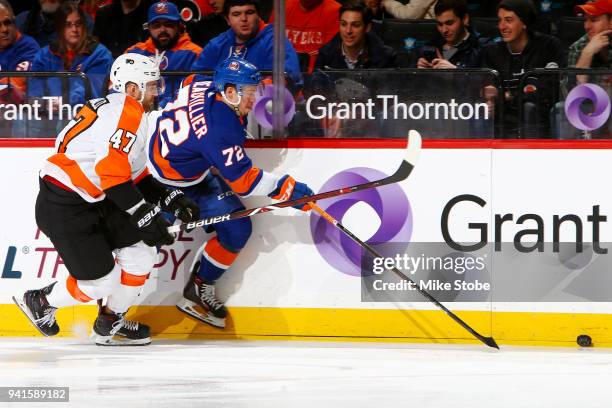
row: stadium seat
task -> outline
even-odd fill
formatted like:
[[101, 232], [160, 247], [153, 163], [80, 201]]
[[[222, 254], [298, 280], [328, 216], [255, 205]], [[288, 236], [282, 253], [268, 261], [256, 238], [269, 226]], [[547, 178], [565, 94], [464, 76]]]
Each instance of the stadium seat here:
[[427, 19], [419, 20], [383, 19], [381, 35], [384, 42], [398, 52], [411, 52], [421, 47], [435, 38], [439, 34], [436, 27], [436, 21]]
[[472, 17], [487, 17], [492, 18], [496, 17], [496, 10], [497, 2], [489, 0], [468, 0], [467, 2], [468, 14]]
[[471, 17], [470, 19], [471, 25], [480, 35], [486, 38], [492, 39], [496, 39], [500, 38], [500, 35], [497, 23], [497, 17]]
[[546, 15], [551, 17], [555, 22], [559, 18], [565, 16], [573, 16], [573, 9], [576, 4], [582, 4], [586, 1], [566, 0], [535, 0], [534, 3], [537, 9], [538, 15]]
[[557, 35], [566, 50], [573, 43], [585, 34], [584, 21], [582, 17], [561, 17], [557, 24], [558, 26]]

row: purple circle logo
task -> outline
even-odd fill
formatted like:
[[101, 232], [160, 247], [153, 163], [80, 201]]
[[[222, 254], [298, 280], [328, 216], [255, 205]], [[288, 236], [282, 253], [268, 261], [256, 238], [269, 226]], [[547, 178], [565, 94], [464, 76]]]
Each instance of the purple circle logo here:
[[[263, 94], [259, 95], [254, 105], [253, 112], [255, 119], [261, 126], [269, 129], [273, 128], [272, 104], [274, 93], [274, 85], [266, 85]], [[284, 107], [283, 126], [287, 126], [290, 122], [295, 114], [295, 102], [293, 97], [287, 88], [283, 87], [284, 101]]]
[[[611, 109], [609, 96], [603, 88], [594, 84], [581, 84], [572, 89], [568, 95], [565, 102], [565, 112], [568, 120], [575, 128], [585, 131], [591, 131], [599, 128], [605, 124], [609, 118]], [[594, 104], [594, 109], [592, 113], [584, 113], [581, 109], [581, 104], [586, 101], [590, 101]]]
[[[370, 205], [380, 219], [380, 226], [373, 236], [368, 239], [367, 243], [408, 242], [411, 236], [413, 223], [411, 206], [405, 193], [398, 184], [391, 184], [374, 189], [369, 189], [324, 200], [318, 203], [329, 214], [341, 222], [344, 215], [358, 202], [364, 202]], [[361, 260], [362, 248], [341, 232], [313, 211], [310, 220], [311, 233], [317, 250], [326, 261], [337, 270], [348, 275], [361, 276]], [[334, 176], [321, 186], [321, 191], [327, 191], [380, 179], [388, 175], [377, 170], [360, 167], [346, 170]]]

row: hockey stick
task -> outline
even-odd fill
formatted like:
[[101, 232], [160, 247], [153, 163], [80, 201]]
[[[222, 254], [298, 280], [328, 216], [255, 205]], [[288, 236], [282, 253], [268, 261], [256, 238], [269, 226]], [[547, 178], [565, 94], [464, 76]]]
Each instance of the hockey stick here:
[[313, 201], [329, 198], [363, 190], [377, 187], [398, 182], [407, 178], [413, 169], [418, 159], [421, 147], [421, 135], [416, 131], [412, 129], [409, 133], [408, 146], [405, 158], [397, 170], [391, 175], [382, 179], [357, 185], [312, 195], [255, 208], [238, 211], [217, 216], [210, 217], [191, 222], [174, 225], [168, 228], [169, 233], [176, 233], [183, 230], [189, 230], [203, 226], [207, 226], [231, 220], [246, 217], [279, 209], [307, 203]]
[[[393, 266], [390, 270], [402, 279], [404, 279], [412, 283], [415, 288], [426, 298], [447, 314], [452, 319], [480, 341], [490, 347], [499, 349], [499, 347], [492, 337], [486, 337], [480, 334], [460, 318], [442, 304], [439, 301], [426, 291], [422, 289], [410, 278]], [[356, 243], [367, 251], [376, 258], [383, 258], [371, 246], [361, 240], [329, 214], [315, 203], [309, 203], [310, 207], [319, 214], [327, 221], [336, 227], [344, 233]]]

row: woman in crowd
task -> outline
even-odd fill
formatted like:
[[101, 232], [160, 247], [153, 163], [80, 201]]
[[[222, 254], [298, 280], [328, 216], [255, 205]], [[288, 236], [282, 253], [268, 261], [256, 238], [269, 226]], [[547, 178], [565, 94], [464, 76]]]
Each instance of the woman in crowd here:
[[[89, 84], [79, 77], [63, 78], [59, 76], [31, 78], [29, 82], [29, 97], [34, 98], [44, 98], [41, 102], [41, 109], [46, 112], [45, 118], [57, 123], [61, 127], [62, 121], [57, 119], [67, 119], [66, 105], [82, 104], [89, 99], [106, 95], [105, 83], [112, 63], [112, 56], [108, 49], [101, 44], [93, 37], [88, 35], [85, 25], [86, 19], [86, 14], [76, 3], [68, 2], [61, 5], [56, 16], [55, 25], [58, 39], [39, 51], [32, 64], [32, 71], [52, 72], [67, 71], [84, 73], [88, 79]], [[46, 135], [30, 135], [30, 137], [43, 137]]]

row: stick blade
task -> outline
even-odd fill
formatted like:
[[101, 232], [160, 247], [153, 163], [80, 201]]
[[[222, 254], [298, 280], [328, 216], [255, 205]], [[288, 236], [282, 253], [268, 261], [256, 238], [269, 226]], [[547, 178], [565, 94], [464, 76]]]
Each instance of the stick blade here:
[[415, 166], [419, 158], [420, 153], [422, 144], [422, 139], [420, 134], [415, 130], [410, 130], [408, 133], [408, 146], [406, 154], [405, 160], [413, 166]]
[[485, 344], [490, 347], [493, 348], [500, 349], [498, 345], [495, 340], [491, 337], [487, 337], [481, 336], [479, 339]]

